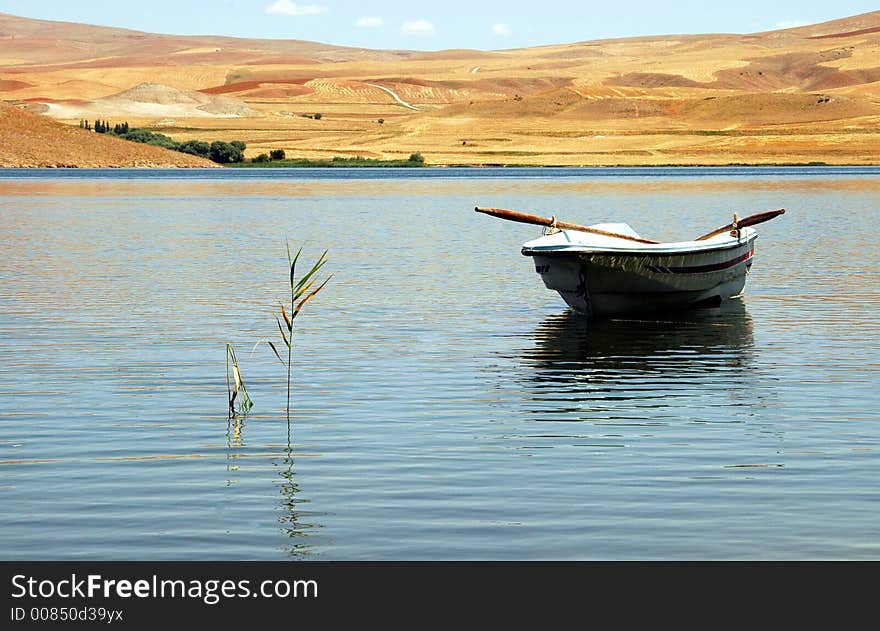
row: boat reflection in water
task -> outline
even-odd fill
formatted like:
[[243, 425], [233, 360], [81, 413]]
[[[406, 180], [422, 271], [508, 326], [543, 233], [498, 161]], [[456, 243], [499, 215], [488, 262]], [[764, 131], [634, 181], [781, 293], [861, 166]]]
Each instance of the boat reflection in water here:
[[527, 396], [534, 420], [617, 421], [657, 424], [665, 418], [700, 422], [724, 419], [726, 405], [754, 400], [752, 366], [755, 353], [751, 319], [741, 300], [731, 300], [719, 308], [691, 311], [649, 319], [592, 320], [569, 311], [546, 318], [534, 333], [534, 346], [523, 352]]

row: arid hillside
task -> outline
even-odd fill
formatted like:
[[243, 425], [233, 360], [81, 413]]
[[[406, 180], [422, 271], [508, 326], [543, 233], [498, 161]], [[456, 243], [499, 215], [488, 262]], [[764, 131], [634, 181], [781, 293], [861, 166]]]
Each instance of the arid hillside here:
[[153, 146], [128, 141], [64, 124], [5, 103], [0, 103], [0, 168], [25, 167], [217, 167], [215, 163], [193, 156]]
[[180, 140], [243, 140], [250, 156], [272, 149], [284, 149], [290, 157], [329, 158], [335, 155], [398, 158], [419, 150], [431, 164], [551, 164], [570, 165], [783, 163], [876, 164], [880, 162], [880, 19], [879, 11], [821, 24], [766, 33], [664, 36], [570, 43], [525, 49], [494, 51], [454, 50], [430, 52], [364, 50], [304, 42], [158, 35], [102, 27], [41, 21], [0, 15], [0, 98], [75, 126], [82, 117], [146, 126]]

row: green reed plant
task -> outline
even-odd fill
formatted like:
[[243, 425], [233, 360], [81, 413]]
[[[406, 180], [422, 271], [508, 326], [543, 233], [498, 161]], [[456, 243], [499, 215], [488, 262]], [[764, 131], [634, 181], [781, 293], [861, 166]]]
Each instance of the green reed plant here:
[[302, 252], [302, 246], [292, 257], [289, 242], [287, 242], [287, 255], [289, 267], [290, 307], [290, 313], [287, 312], [286, 306], [283, 302], [280, 307], [281, 317], [276, 316], [276, 321], [283, 341], [287, 348], [287, 356], [286, 361], [272, 340], [268, 342], [279, 361], [287, 368], [287, 416], [289, 421], [292, 377], [293, 344], [294, 324], [304, 305], [324, 288], [331, 278], [332, 274], [315, 287], [317, 280], [316, 275], [326, 263], [327, 250], [324, 251], [315, 263], [298, 281], [295, 276], [297, 263]]
[[254, 404], [248, 393], [240, 372], [236, 356], [234, 347], [231, 343], [227, 343], [226, 348], [226, 368], [227, 388], [229, 411], [231, 417], [238, 415], [245, 415], [250, 411]]

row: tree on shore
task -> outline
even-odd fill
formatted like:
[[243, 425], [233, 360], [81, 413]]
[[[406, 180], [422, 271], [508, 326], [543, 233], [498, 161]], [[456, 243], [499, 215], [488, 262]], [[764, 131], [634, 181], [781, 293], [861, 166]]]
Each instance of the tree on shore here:
[[[206, 158], [218, 163], [224, 164], [245, 162], [244, 153], [246, 145], [243, 141], [235, 140], [230, 142], [220, 141], [208, 142], [197, 140], [190, 140], [183, 142], [179, 142], [166, 135], [143, 128], [130, 128], [127, 122], [115, 125], [112, 129], [108, 121], [95, 120], [95, 130], [101, 133], [110, 133], [126, 140], [148, 144]], [[83, 123], [88, 130], [91, 123], [86, 119]], [[270, 157], [266, 156], [267, 162]]]
[[244, 161], [244, 155], [245, 143], [238, 141], [227, 142], [221, 141], [215, 141], [211, 143], [209, 157], [213, 161], [219, 163], [236, 163]]
[[207, 158], [210, 156], [211, 148], [210, 144], [204, 141], [194, 140], [190, 140], [179, 144], [177, 150], [184, 153], [195, 155]]

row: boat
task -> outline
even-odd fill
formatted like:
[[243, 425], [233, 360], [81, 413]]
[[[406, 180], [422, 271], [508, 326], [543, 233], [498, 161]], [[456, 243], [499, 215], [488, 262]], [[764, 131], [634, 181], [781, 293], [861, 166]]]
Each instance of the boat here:
[[504, 209], [476, 207], [475, 211], [510, 220], [545, 226], [543, 236], [523, 243], [521, 254], [533, 258], [535, 269], [548, 289], [555, 290], [574, 311], [592, 317], [604, 317], [673, 311], [720, 306], [723, 302], [741, 297], [754, 259], [757, 233], [751, 226], [784, 214], [784, 209], [761, 212], [742, 219], [735, 214], [733, 222], [692, 240], [677, 242], [658, 242], [642, 237], [628, 223], [602, 223], [586, 226]]

